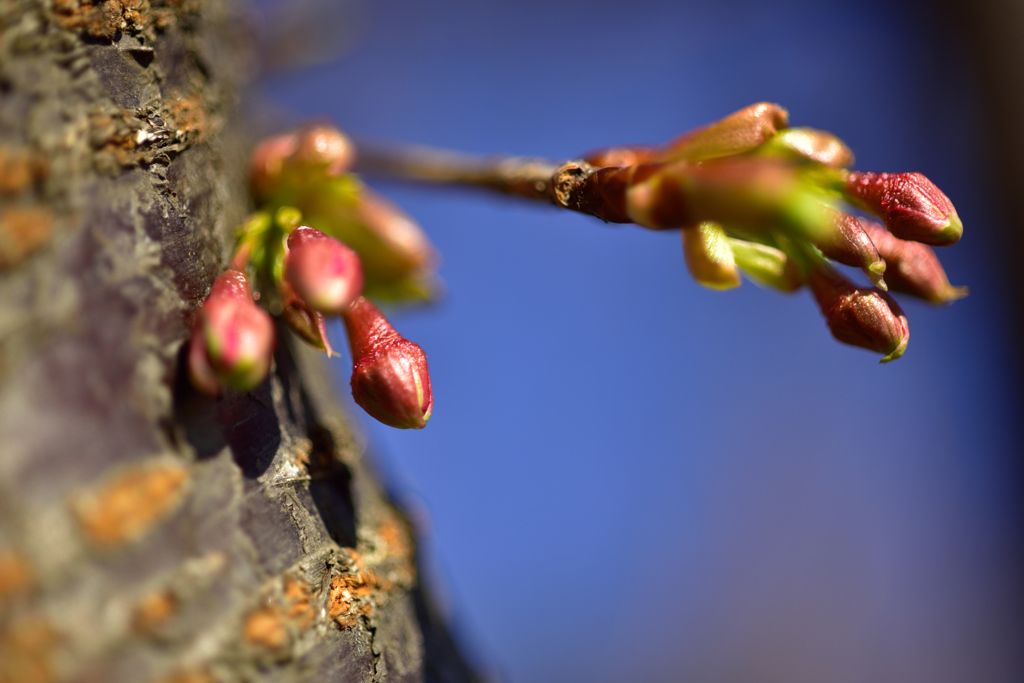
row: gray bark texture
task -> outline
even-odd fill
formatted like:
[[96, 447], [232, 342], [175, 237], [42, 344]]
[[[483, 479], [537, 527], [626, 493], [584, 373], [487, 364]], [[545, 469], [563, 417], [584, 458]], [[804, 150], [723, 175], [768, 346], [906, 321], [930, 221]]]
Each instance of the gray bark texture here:
[[232, 233], [250, 208], [243, 177], [247, 142], [233, 110], [255, 60], [240, 11], [220, 0], [0, 0], [0, 682], [98, 681], [227, 682], [242, 681], [476, 681], [418, 583], [415, 540], [407, 519], [387, 496], [332, 395], [322, 359], [280, 328], [273, 375], [256, 390], [213, 400], [196, 393], [184, 378], [181, 360], [192, 316], [226, 261]]

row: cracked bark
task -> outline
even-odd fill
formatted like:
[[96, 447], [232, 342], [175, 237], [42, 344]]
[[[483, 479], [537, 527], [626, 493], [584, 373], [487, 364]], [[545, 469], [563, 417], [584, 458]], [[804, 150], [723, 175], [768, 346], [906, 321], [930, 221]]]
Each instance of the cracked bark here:
[[215, 401], [194, 392], [182, 376], [180, 359], [191, 316], [225, 262], [232, 230], [250, 209], [244, 186], [245, 144], [233, 107], [254, 62], [238, 9], [217, 0], [0, 0], [0, 666], [0, 681], [476, 681], [417, 582], [415, 542], [406, 518], [385, 494], [324, 377], [323, 359], [280, 331], [274, 373], [256, 390]]

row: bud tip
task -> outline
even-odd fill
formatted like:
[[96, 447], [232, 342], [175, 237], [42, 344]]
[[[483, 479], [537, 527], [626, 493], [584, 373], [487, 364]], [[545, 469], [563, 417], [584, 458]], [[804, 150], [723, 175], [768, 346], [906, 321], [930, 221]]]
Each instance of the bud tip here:
[[963, 232], [963, 225], [956, 212], [947, 213], [945, 225], [937, 231], [935, 244], [938, 246], [946, 246], [954, 244], [958, 242], [962, 236]]

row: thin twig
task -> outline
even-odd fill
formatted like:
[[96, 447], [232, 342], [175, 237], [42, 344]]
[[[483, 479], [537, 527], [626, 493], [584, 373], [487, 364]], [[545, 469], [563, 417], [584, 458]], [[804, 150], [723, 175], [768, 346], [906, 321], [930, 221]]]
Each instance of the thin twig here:
[[477, 156], [420, 146], [381, 146], [361, 143], [358, 147], [355, 171], [372, 175], [431, 183], [483, 187], [503, 193], [535, 200], [559, 204], [554, 195], [552, 187], [554, 177], [565, 164], [545, 159], [502, 156]]

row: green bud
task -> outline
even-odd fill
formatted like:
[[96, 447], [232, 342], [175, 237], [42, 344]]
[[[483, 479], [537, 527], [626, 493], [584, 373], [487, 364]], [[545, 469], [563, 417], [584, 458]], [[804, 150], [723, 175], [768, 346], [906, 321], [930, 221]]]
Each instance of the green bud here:
[[844, 168], [850, 166], [855, 160], [852, 152], [841, 139], [829, 132], [810, 128], [791, 128], [780, 132], [757, 150], [758, 154], [780, 157], [793, 160], [814, 162], [835, 168]]
[[729, 237], [728, 242], [737, 265], [743, 272], [757, 283], [785, 292], [791, 292], [800, 288], [803, 283], [802, 267], [780, 249], [750, 241]]
[[723, 229], [719, 224], [711, 222], [702, 222], [697, 227], [682, 228], [682, 241], [685, 260], [690, 273], [694, 280], [703, 286], [715, 289], [729, 289], [737, 287], [742, 283], [730, 243]]
[[754, 149], [762, 145], [788, 126], [788, 112], [778, 105], [762, 101], [744, 108], [718, 121], [686, 133], [665, 146], [659, 161], [699, 161], [738, 154]]

